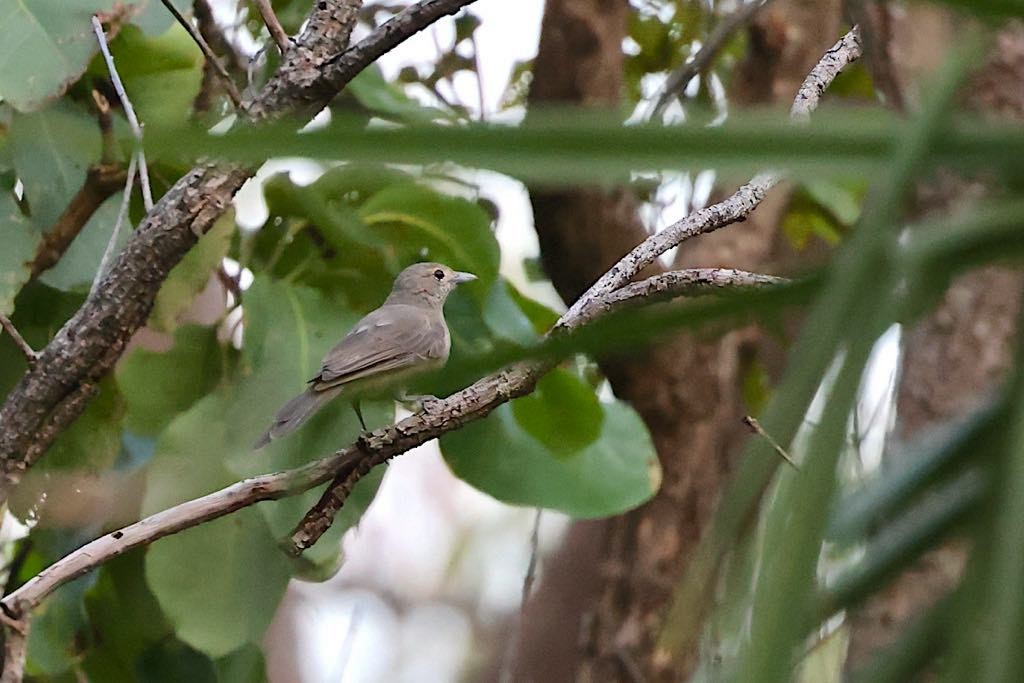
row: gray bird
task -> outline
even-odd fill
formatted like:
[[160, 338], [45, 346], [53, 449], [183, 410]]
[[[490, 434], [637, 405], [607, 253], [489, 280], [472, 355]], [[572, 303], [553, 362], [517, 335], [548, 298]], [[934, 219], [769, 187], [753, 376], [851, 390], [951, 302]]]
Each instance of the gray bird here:
[[[396, 277], [391, 293], [380, 307], [362, 318], [344, 338], [323, 359], [319, 372], [310, 380], [306, 391], [287, 402], [276, 414], [273, 423], [253, 446], [257, 449], [295, 430], [325, 404], [346, 389], [359, 388], [361, 392], [378, 385], [391, 384], [404, 378], [443, 366], [450, 352], [450, 338], [443, 312], [444, 302], [457, 285], [477, 279], [474, 274], [456, 271], [439, 263], [417, 263], [406, 268]], [[354, 407], [365, 430], [357, 402]]]

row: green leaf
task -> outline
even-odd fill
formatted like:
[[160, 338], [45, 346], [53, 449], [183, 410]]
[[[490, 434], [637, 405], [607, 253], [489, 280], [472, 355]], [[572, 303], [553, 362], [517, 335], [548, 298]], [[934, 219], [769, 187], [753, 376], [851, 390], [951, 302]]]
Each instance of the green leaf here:
[[[133, 13], [132, 24], [139, 27], [148, 35], [158, 35], [164, 33], [176, 22], [161, 0], [136, 0], [133, 4]], [[191, 0], [172, 0], [172, 4], [186, 17], [191, 13], [192, 5]]]
[[215, 660], [214, 664], [217, 674], [217, 683], [253, 683], [267, 680], [263, 651], [255, 644], [250, 644], [224, 657]]
[[28, 640], [26, 673], [35, 676], [60, 674], [73, 666], [79, 657], [80, 639], [86, 627], [86, 618], [83, 602], [83, 596], [94, 580], [95, 576], [84, 576], [63, 587], [45, 601], [34, 612]]
[[43, 0], [0, 0], [0, 70], [0, 97], [21, 111], [37, 109], [48, 99], [59, 95], [84, 72], [92, 56], [98, 52], [98, 46], [91, 27], [91, 15], [108, 9], [114, 4], [113, 0], [65, 0], [56, 3]]
[[[201, 86], [204, 57], [183, 27], [175, 23], [162, 35], [150, 37], [134, 26], [124, 26], [110, 46], [120, 76], [140, 120], [148, 129], [187, 121], [192, 113], [193, 101]], [[90, 66], [90, 73], [104, 78], [107, 73], [106, 63], [98, 57]], [[157, 1], [162, 11], [169, 17], [170, 13]]]
[[483, 307], [483, 317], [489, 329], [495, 336], [520, 345], [526, 345], [536, 341], [539, 332], [546, 331], [547, 327], [539, 331], [534, 325], [529, 313], [537, 315], [539, 310], [549, 311], [543, 305], [524, 296], [518, 292], [504, 278], [499, 278], [494, 284]]
[[0, 253], [0, 314], [9, 315], [13, 312], [15, 297], [29, 277], [30, 273], [29, 264], [33, 258], [41, 236], [27, 217], [22, 214], [12, 193], [4, 191], [0, 196], [0, 240], [4, 246]]
[[171, 271], [159, 290], [147, 325], [162, 331], [172, 331], [177, 324], [178, 317], [191, 306], [196, 296], [206, 287], [212, 274], [221, 263], [228, 252], [235, 229], [234, 212], [229, 210], [215, 222], [213, 226]]
[[85, 410], [57, 439], [34, 469], [45, 471], [72, 469], [92, 473], [103, 471], [110, 467], [120, 452], [121, 436], [121, 420], [124, 414], [124, 402], [114, 381], [108, 378], [101, 381], [98, 395], [89, 402]]
[[181, 326], [175, 333], [173, 347], [162, 353], [136, 346], [118, 363], [115, 377], [127, 404], [125, 428], [142, 435], [157, 435], [179, 414], [185, 411], [214, 388], [224, 375], [224, 360], [226, 351], [218, 341], [215, 327]]
[[85, 595], [85, 605], [89, 620], [90, 630], [96, 638], [105, 654], [116, 659], [121, 670], [131, 672], [138, 658], [148, 649], [173, 634], [172, 628], [164, 616], [155, 598], [146, 585], [144, 574], [144, 550], [135, 550], [104, 565], [97, 575], [96, 582]]
[[559, 368], [550, 372], [539, 381], [534, 392], [511, 403], [516, 420], [527, 433], [546, 447], [556, 457], [563, 458], [573, 457], [601, 436], [604, 411], [593, 390], [573, 373]]
[[445, 195], [422, 185], [410, 183], [386, 187], [369, 199], [360, 207], [359, 212], [365, 222], [381, 232], [399, 253], [403, 264], [430, 259], [440, 261], [458, 270], [467, 270], [477, 275], [485, 292], [497, 277], [500, 255], [497, 243], [490, 229], [490, 217], [478, 204], [464, 199]]
[[[278, 547], [259, 510], [250, 507], [162, 540], [147, 551], [145, 579], [181, 640], [212, 657], [221, 657], [247, 644], [260, 641], [290, 578], [290, 564]], [[158, 441], [157, 451], [149, 465], [147, 488], [143, 502], [144, 516], [232, 483], [236, 476], [225, 468], [217, 449], [224, 444], [231, 428], [222, 396], [210, 395], [173, 422]]]
[[616, 402], [603, 406], [605, 414], [600, 438], [571, 459], [559, 458], [520, 427], [510, 405], [502, 405], [489, 416], [441, 437], [440, 444], [446, 460], [454, 473], [477, 488], [506, 503], [555, 509], [579, 518], [601, 517], [617, 514], [637, 506], [650, 498], [660, 486], [660, 467], [652, 444], [643, 423], [633, 410], [624, 404]]
[[387, 119], [411, 123], [427, 123], [443, 118], [450, 118], [441, 110], [421, 104], [407, 95], [401, 86], [386, 81], [378, 65], [373, 64], [364, 70], [346, 86], [345, 92], [353, 95], [359, 103], [375, 114]]
[[[110, 239], [116, 220], [123, 194], [118, 192], [103, 203], [91, 217], [56, 265], [41, 275], [40, 281], [52, 287], [66, 291], [88, 292], [101, 264], [103, 254]], [[127, 241], [131, 233], [131, 226], [126, 222], [120, 228], [113, 256], [117, 254], [120, 249]]]
[[791, 197], [782, 225], [782, 230], [793, 247], [798, 250], [802, 250], [808, 246], [812, 237], [818, 237], [832, 247], [841, 241], [840, 225], [835, 217], [805, 193], [797, 191]]
[[270, 213], [281, 216], [302, 216], [310, 219], [330, 246], [338, 250], [345, 250], [352, 244], [372, 247], [381, 245], [382, 241], [345, 202], [333, 201], [327, 190], [332, 186], [326, 183], [316, 183], [306, 186], [297, 185], [290, 180], [288, 174], [282, 173], [269, 178], [264, 185], [264, 193]]
[[167, 640], [147, 650], [137, 662], [134, 680], [150, 683], [218, 683], [217, 670], [210, 658], [177, 640]]
[[[101, 144], [99, 127], [94, 118], [65, 100], [41, 111], [27, 114], [16, 113], [11, 123], [9, 143], [15, 169], [24, 186], [33, 221], [38, 226], [48, 230], [83, 184], [88, 166], [99, 158]], [[18, 73], [22, 81], [24, 73], [38, 73], [33, 67]], [[42, 6], [48, 3], [37, 3]]]

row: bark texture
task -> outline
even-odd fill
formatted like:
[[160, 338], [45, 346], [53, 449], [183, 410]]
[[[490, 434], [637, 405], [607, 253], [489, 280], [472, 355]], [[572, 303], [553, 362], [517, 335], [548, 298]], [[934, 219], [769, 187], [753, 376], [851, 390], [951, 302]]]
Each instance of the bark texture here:
[[[630, 402], [645, 421], [657, 449], [664, 477], [659, 495], [643, 507], [612, 520], [575, 524], [563, 550], [550, 561], [527, 614], [517, 681], [565, 681], [676, 680], [688, 668], [688, 658], [654, 650], [672, 587], [711, 515], [744, 431], [739, 421], [745, 411], [738, 386], [742, 360], [757, 343], [756, 331], [746, 330], [715, 338], [686, 335], [622, 356], [600, 360], [617, 396]], [[629, 9], [626, 0], [548, 0], [529, 100], [531, 107], [564, 101], [613, 108], [620, 103], [623, 81], [622, 39], [626, 34]], [[589, 189], [560, 192], [530, 192], [544, 266], [564, 301], [572, 302], [612, 264], [648, 235], [638, 216], [636, 199], [622, 190]], [[754, 36], [769, 36], [774, 41], [766, 58], [751, 59], [747, 83], [756, 84], [756, 92], [743, 93], [743, 102], [791, 101], [802, 79], [839, 34], [838, 13], [817, 3], [776, 3], [774, 11], [801, 12], [801, 24], [783, 13], [757, 20]], [[681, 249], [680, 263], [761, 269], [774, 257], [776, 220], [782, 204], [769, 198], [745, 223], [690, 242]]]

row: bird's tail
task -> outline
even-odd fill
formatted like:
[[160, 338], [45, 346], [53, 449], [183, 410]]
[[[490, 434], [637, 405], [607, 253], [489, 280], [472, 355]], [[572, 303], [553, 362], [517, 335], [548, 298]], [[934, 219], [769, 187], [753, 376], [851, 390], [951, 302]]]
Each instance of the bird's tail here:
[[317, 391], [310, 387], [306, 391], [287, 402], [277, 413], [272, 424], [254, 445], [253, 449], [259, 449], [267, 445], [273, 440], [281, 437], [295, 430], [322, 407], [326, 403], [338, 395], [342, 391], [340, 387], [323, 391]]

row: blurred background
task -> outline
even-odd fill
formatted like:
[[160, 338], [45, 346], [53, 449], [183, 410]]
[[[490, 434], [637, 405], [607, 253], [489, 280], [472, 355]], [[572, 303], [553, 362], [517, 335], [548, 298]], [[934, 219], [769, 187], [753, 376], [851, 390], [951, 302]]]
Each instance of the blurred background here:
[[[299, 391], [323, 355], [360, 316], [381, 303], [396, 272], [416, 260], [438, 260], [481, 277], [449, 300], [452, 369], [426, 389], [442, 397], [472, 382], [479, 359], [530, 348], [581, 293], [635, 244], [728, 195], [760, 168], [793, 171], [745, 221], [666, 252], [641, 275], [691, 268], [733, 268], [800, 279], [812, 293], [754, 302], [722, 296], [724, 314], [698, 308], [696, 323], [599, 354], [569, 356], [530, 395], [377, 469], [360, 483], [330, 532], [297, 561], [278, 547], [319, 491], [259, 505], [131, 552], [57, 591], [34, 613], [25, 672], [37, 681], [271, 681], [281, 683], [502, 681], [905, 680], [985, 669], [985, 680], [1019, 680], [1021, 661], [988, 656], [1024, 629], [1015, 556], [1000, 556], [1022, 534], [1016, 508], [1018, 372], [1013, 350], [1020, 296], [1019, 118], [1024, 112], [1024, 37], [1017, 4], [859, 0], [480, 0], [412, 37], [368, 68], [303, 129], [336, 136], [321, 159], [279, 154], [262, 162], [221, 219], [169, 276], [150, 316], [88, 408], [14, 491], [3, 523], [6, 593], [95, 536], [245, 477], [300, 465], [352, 442], [360, 431], [352, 410], [338, 401], [292, 437], [257, 453], [249, 448], [280, 403]], [[132, 134], [87, 20], [99, 11], [127, 94], [153, 138], [190, 120], [220, 133], [239, 125], [225, 90], [190, 38], [158, 0], [76, 0], [67, 14], [44, 0], [0, 2], [0, 38], [34, 41], [1, 57], [0, 229], [9, 248], [0, 258], [0, 307], [35, 349], [42, 348], [79, 306], [147, 210], [139, 189], [123, 197]], [[440, 146], [434, 164], [394, 163], [403, 151], [381, 147], [379, 159], [347, 159], [344, 143], [364, 130], [523, 127], [533, 122], [597, 133], [562, 181], [541, 136], [505, 153], [537, 168], [519, 174], [452, 162]], [[216, 52], [244, 97], [258, 92], [280, 63], [279, 53], [256, 1], [173, 0]], [[775, 134], [806, 74], [857, 23], [866, 53], [832, 82], [807, 143]], [[610, 129], [666, 125], [696, 151], [674, 164], [649, 163], [656, 149], [607, 147], [593, 121]], [[146, 153], [157, 200], [204, 154], [163, 144]], [[353, 44], [410, 3], [363, 2]], [[6, 396], [27, 366], [5, 334], [0, 337], [0, 388]], [[300, 34], [312, 2], [273, 0], [273, 10], [288, 35]], [[410, 414], [402, 406], [379, 400], [364, 407], [371, 429]], [[743, 417], [762, 418], [769, 431], [753, 437]], [[731, 134], [744, 145], [715, 148]]]

